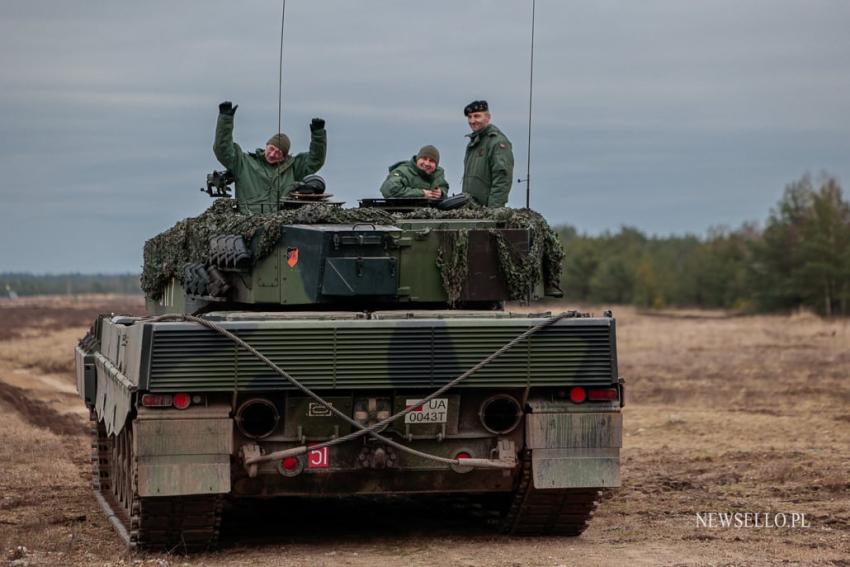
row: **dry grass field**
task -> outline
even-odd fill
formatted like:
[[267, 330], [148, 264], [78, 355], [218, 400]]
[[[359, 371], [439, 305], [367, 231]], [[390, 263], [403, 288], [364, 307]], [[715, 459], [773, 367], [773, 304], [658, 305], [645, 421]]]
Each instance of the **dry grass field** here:
[[[501, 538], [467, 522], [452, 522], [441, 512], [428, 512], [404, 503], [369, 504], [362, 508], [328, 502], [315, 509], [265, 510], [254, 518], [233, 512], [224, 521], [231, 531], [217, 552], [187, 557], [175, 554], [127, 554], [89, 491], [89, 446], [86, 410], [76, 396], [72, 366], [73, 347], [98, 312], [141, 313], [142, 301], [133, 298], [93, 297], [76, 299], [42, 298], [0, 302], [0, 549], [0, 565], [481, 565], [850, 565], [850, 322], [843, 320], [826, 321], [811, 315], [735, 317], [716, 312], [680, 311], [646, 314], [627, 308], [617, 308], [620, 371], [627, 381], [621, 488], [606, 497], [586, 534], [579, 538]], [[707, 527], [698, 520], [711, 512], [777, 514], [804, 514], [807, 527]]]

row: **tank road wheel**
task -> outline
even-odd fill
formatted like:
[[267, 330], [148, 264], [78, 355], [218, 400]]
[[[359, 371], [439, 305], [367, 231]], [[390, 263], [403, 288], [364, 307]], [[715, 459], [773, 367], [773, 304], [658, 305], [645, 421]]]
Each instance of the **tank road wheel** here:
[[585, 530], [598, 502], [599, 489], [555, 489], [541, 490], [533, 488], [531, 456], [527, 452], [522, 461], [522, 470], [518, 485], [503, 520], [501, 528], [504, 533], [524, 536], [549, 535], [578, 536]]
[[131, 427], [127, 425], [118, 435], [109, 438], [110, 452], [110, 469], [109, 476], [112, 480], [110, 488], [113, 502], [115, 506], [115, 511], [121, 514], [124, 524], [130, 518], [132, 504], [133, 492], [131, 485], [132, 477], [132, 463], [130, 459], [130, 448], [132, 441]]
[[103, 422], [97, 422], [93, 428], [93, 485], [105, 501], [108, 515], [112, 515], [121, 525], [117, 530], [129, 548], [174, 551], [203, 551], [215, 544], [218, 538], [222, 511], [222, 496], [216, 495], [158, 497], [139, 497], [137, 486], [137, 469], [133, 446], [132, 424], [126, 425], [117, 436], [108, 436]]

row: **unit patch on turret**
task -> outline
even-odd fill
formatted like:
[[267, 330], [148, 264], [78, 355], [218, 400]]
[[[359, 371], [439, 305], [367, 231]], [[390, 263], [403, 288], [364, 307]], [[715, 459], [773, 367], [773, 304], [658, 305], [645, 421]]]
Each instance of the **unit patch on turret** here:
[[298, 248], [289, 248], [287, 251], [287, 263], [291, 268], [295, 266], [298, 262], [299, 255], [298, 252]]

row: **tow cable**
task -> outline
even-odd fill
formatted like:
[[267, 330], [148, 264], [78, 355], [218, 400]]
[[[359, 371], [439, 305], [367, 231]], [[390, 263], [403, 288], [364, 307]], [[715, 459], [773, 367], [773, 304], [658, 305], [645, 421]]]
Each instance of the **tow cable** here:
[[197, 316], [184, 314], [167, 314], [144, 319], [148, 322], [193, 322], [205, 327], [227, 338], [250, 353], [288, 381], [299, 390], [320, 404], [333, 414], [358, 429], [344, 436], [308, 446], [305, 445], [261, 455], [257, 455], [244, 458], [244, 464], [246, 468], [270, 461], [277, 461], [287, 457], [302, 455], [308, 452], [340, 444], [368, 435], [385, 444], [412, 455], [444, 464], [476, 468], [507, 469], [516, 468], [516, 457], [495, 459], [469, 458], [460, 459], [443, 457], [419, 451], [388, 438], [379, 433], [386, 425], [404, 416], [454, 387], [467, 378], [521, 342], [539, 331], [556, 323], [564, 318], [576, 316], [574, 311], [567, 311], [550, 317], [531, 327], [513, 339], [469, 369], [423, 399], [408, 406], [401, 411], [367, 427], [337, 409], [238, 336], [214, 322]]

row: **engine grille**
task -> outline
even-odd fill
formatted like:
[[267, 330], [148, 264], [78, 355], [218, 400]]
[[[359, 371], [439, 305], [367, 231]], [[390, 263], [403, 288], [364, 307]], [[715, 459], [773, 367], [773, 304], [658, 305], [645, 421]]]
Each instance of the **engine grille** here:
[[[223, 324], [305, 385], [317, 389], [352, 389], [437, 387], [450, 381], [524, 331], [532, 324], [527, 320], [479, 321], [469, 322], [430, 320], [402, 321], [313, 321], [306, 325], [302, 322], [232, 322]], [[611, 319], [567, 319], [539, 332], [503, 355], [464, 382], [464, 386], [560, 386], [572, 384], [609, 384], [616, 379], [616, 358], [614, 350], [614, 325]], [[147, 384], [148, 390], [158, 392], [193, 391], [272, 390], [292, 389], [291, 385], [246, 351], [237, 349], [231, 341], [211, 331], [182, 323], [155, 323]]]

